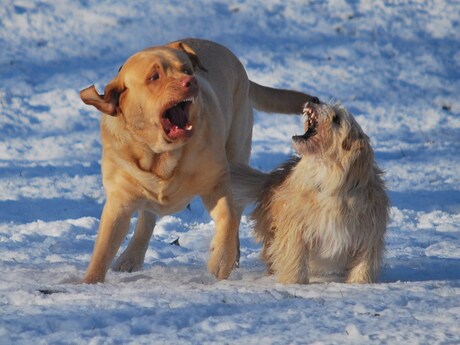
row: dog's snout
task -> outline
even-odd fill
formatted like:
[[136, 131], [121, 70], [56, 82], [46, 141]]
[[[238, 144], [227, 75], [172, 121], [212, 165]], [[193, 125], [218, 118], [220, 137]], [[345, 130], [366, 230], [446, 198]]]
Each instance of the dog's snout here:
[[187, 77], [182, 78], [180, 84], [183, 88], [191, 88], [196, 87], [197, 83], [195, 77], [191, 76], [187, 76]]

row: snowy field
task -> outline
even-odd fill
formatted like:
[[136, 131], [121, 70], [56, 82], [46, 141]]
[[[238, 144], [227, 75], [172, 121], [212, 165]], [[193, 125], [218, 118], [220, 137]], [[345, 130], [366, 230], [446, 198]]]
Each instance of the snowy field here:
[[[460, 344], [460, 3], [455, 0], [405, 1], [291, 1], [277, 0], [191, 1], [1, 0], [0, 15], [0, 344], [397, 344]], [[266, 275], [246, 216], [241, 227], [241, 267], [234, 271], [228, 281], [217, 282], [206, 270], [207, 250], [214, 226], [199, 200], [180, 213], [162, 218], [151, 241], [143, 271], [129, 274], [109, 271], [106, 283], [92, 286], [67, 283], [82, 277], [89, 261], [104, 200], [100, 172], [99, 113], [79, 100], [79, 90], [95, 83], [100, 91], [115, 74], [123, 61], [137, 50], [189, 36], [205, 38], [225, 44], [242, 60], [252, 80], [266, 85], [303, 90], [326, 100], [340, 100], [355, 116], [372, 141], [378, 163], [384, 171], [392, 206], [383, 271], [378, 284], [362, 286], [336, 283], [282, 286]], [[300, 133], [301, 118], [257, 113], [251, 164], [267, 172], [292, 155], [290, 136]], [[169, 244], [179, 238], [180, 247]]]

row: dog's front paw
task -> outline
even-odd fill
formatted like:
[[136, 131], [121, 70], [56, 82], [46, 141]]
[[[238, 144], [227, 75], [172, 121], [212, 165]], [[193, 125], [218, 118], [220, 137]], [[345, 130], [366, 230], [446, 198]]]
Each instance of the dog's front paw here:
[[112, 267], [113, 271], [126, 272], [133, 272], [141, 270], [143, 265], [143, 256], [141, 255], [131, 255], [124, 252], [120, 256], [115, 262]]
[[373, 283], [375, 280], [372, 274], [366, 269], [362, 269], [358, 264], [358, 267], [354, 267], [348, 274], [345, 280], [346, 283], [351, 284], [366, 284]]
[[101, 272], [97, 273], [87, 272], [83, 278], [80, 282], [82, 284], [93, 284], [104, 283], [105, 278], [105, 274], [99, 273]]
[[210, 257], [208, 263], [208, 271], [214, 275], [217, 279], [222, 280], [228, 278], [232, 270], [235, 266], [237, 261], [237, 253], [236, 246], [222, 246], [212, 245], [210, 251]]

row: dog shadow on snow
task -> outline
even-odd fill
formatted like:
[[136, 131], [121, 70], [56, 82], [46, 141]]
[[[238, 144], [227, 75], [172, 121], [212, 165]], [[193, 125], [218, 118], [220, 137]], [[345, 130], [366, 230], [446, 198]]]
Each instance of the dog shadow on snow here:
[[460, 259], [428, 258], [415, 258], [401, 263], [401, 260], [393, 264], [384, 262], [384, 266], [381, 272], [380, 279], [380, 283], [404, 282], [431, 281], [460, 280]]

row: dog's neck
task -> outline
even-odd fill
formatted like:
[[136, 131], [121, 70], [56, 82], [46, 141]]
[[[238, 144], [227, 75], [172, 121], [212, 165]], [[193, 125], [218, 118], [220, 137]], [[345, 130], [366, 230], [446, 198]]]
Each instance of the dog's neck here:
[[115, 161], [117, 165], [128, 172], [131, 176], [135, 178], [142, 187], [155, 195], [160, 195], [167, 186], [168, 182], [172, 180], [178, 170], [179, 162], [183, 154], [184, 146], [168, 151], [158, 153], [154, 151], [147, 145], [134, 140], [130, 134], [123, 131], [113, 131], [111, 127], [114, 121], [110, 118], [103, 122], [101, 127], [102, 139], [105, 141], [103, 159], [107, 158]]
[[343, 187], [343, 183], [347, 173], [336, 166], [332, 166], [336, 163], [321, 159], [313, 155], [314, 156], [304, 155], [293, 169], [291, 176], [292, 185], [296, 188], [300, 187], [306, 191], [312, 191], [316, 193], [320, 193], [324, 196], [331, 195], [337, 195]]
[[355, 161], [352, 166], [344, 166], [329, 159], [322, 159], [315, 156], [303, 156], [293, 169], [290, 178], [293, 187], [316, 192], [322, 194], [325, 198], [329, 195], [335, 197], [339, 195], [344, 198], [352, 197], [360, 190], [372, 188], [376, 186], [384, 185], [380, 176], [382, 173], [375, 163], [372, 156], [368, 159], [359, 159]]
[[158, 153], [151, 152], [151, 157], [148, 158], [145, 166], [143, 166], [141, 161], [146, 160], [142, 157], [139, 161], [139, 168], [144, 171], [153, 173], [156, 176], [165, 181], [171, 179], [174, 175], [183, 151], [183, 148], [179, 148], [174, 150]]

